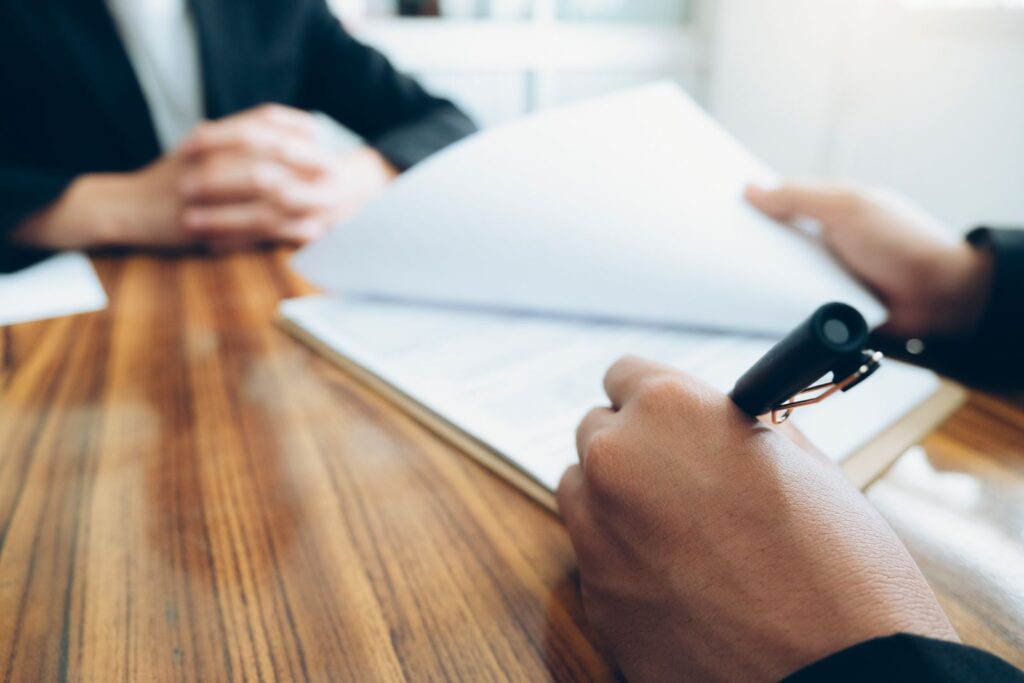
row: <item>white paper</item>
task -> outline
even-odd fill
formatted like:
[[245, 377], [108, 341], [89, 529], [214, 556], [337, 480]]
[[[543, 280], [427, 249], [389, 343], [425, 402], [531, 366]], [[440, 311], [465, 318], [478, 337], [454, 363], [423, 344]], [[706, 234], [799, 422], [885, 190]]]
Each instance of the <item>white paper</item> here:
[[857, 307], [874, 326], [884, 320], [884, 309], [831, 259], [819, 244], [804, 234], [766, 219], [746, 204], [741, 195], [747, 182], [774, 183], [777, 177], [731, 138], [675, 85], [661, 83], [533, 117], [483, 133], [453, 146], [402, 176], [380, 200], [297, 257], [295, 267], [317, 285], [334, 292], [610, 319], [685, 324], [695, 328], [784, 334], [827, 301], [843, 301]]
[[0, 274], [0, 326], [20, 323], [100, 310], [107, 306], [107, 296], [88, 257], [80, 253], [70, 252], [54, 256], [44, 261], [12, 274]]
[[[503, 455], [552, 491], [566, 468], [577, 460], [573, 436], [578, 422], [590, 408], [608, 403], [601, 386], [606, 369], [618, 358], [628, 353], [649, 357], [693, 373], [725, 392], [772, 344], [760, 338], [679, 331], [675, 329], [577, 322], [521, 315], [485, 314], [425, 307], [314, 297], [283, 302], [280, 313], [329, 346]], [[792, 418], [813, 444], [838, 461], [857, 451], [940, 388], [938, 379], [930, 372], [887, 361], [884, 367], [855, 391], [834, 397], [824, 409], [799, 412]]]

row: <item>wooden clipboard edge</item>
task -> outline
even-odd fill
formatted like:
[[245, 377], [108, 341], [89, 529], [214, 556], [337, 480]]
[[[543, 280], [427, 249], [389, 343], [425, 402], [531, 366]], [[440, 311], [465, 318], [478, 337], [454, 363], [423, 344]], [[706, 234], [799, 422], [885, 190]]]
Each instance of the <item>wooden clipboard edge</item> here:
[[949, 380], [941, 379], [938, 390], [894, 424], [874, 438], [871, 442], [843, 461], [841, 467], [848, 479], [860, 489], [865, 490], [884, 475], [906, 451], [921, 441], [966, 402], [969, 394], [965, 388]]
[[472, 436], [440, 415], [428, 408], [352, 360], [331, 348], [300, 325], [279, 312], [275, 322], [284, 330], [391, 403], [435, 434], [479, 463], [557, 516], [558, 508], [554, 493], [531, 476], [520, 469], [495, 450]]
[[[296, 322], [279, 313], [275, 320], [281, 328], [406, 413], [439, 437], [466, 454], [554, 514], [559, 515], [554, 494], [534, 478], [516, 466], [495, 450], [347, 357], [331, 348]], [[906, 451], [920, 441], [966, 402], [968, 394], [966, 389], [944, 378], [935, 393], [840, 464], [845, 476], [861, 490], [865, 490], [885, 474]]]

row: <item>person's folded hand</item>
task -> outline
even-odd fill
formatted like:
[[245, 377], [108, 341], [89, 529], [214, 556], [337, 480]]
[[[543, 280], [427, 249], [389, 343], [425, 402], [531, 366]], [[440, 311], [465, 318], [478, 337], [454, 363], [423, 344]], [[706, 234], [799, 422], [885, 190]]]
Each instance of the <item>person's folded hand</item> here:
[[180, 190], [184, 205], [182, 221], [185, 230], [220, 249], [262, 241], [308, 242], [327, 232], [332, 226], [350, 216], [381, 191], [396, 176], [396, 171], [373, 149], [362, 148], [339, 157], [322, 149], [315, 119], [307, 113], [271, 104], [222, 120], [204, 124], [182, 144], [180, 151], [190, 163], [180, 182]]

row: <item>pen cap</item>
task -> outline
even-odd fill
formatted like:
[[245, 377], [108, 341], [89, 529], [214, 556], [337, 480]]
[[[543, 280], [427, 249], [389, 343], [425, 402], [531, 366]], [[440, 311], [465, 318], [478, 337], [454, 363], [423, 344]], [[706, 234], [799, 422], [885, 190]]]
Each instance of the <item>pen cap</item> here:
[[810, 386], [850, 358], [852, 354], [860, 354], [867, 342], [869, 335], [868, 325], [862, 315], [853, 307], [840, 303], [830, 303], [821, 307], [764, 355], [757, 363], [739, 379], [730, 395], [734, 402], [747, 414], [755, 417], [765, 414]]

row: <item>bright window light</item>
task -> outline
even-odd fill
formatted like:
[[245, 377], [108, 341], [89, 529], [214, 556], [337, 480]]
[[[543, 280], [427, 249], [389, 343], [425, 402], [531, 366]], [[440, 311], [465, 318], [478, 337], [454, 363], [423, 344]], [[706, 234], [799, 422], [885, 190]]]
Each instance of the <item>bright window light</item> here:
[[911, 9], [1024, 9], [1024, 0], [901, 0], [902, 5]]

